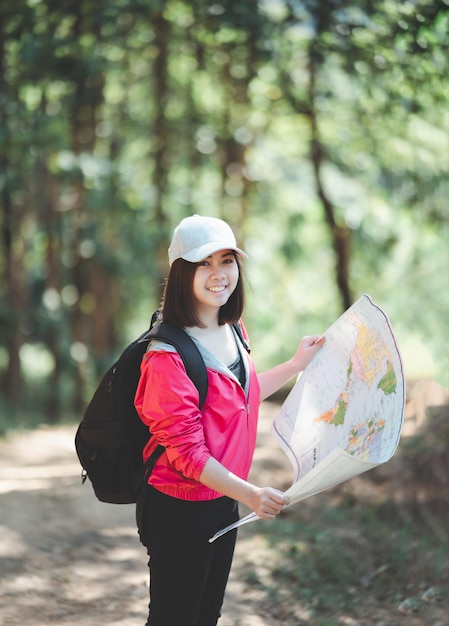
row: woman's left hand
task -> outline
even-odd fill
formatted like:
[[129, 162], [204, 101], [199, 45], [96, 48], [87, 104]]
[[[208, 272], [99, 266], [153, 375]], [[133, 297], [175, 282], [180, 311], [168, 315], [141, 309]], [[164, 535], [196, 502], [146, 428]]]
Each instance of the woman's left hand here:
[[325, 342], [325, 337], [317, 335], [303, 337], [293, 357], [292, 358], [265, 372], [258, 374], [260, 389], [260, 396], [261, 400], [266, 399], [278, 390], [292, 378], [304, 370], [318, 350], [322, 347]]
[[301, 341], [294, 356], [292, 357], [291, 361], [295, 364], [295, 368], [299, 372], [305, 369], [316, 353], [324, 344], [326, 339], [324, 335], [315, 335], [311, 336], [305, 336]]

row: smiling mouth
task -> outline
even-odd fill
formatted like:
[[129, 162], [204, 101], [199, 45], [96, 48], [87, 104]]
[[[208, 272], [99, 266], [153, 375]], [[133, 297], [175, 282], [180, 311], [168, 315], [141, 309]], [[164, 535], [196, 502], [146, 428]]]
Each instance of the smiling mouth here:
[[222, 286], [208, 287], [208, 290], [214, 293], [219, 293], [225, 290], [228, 287], [225, 285], [220, 285]]

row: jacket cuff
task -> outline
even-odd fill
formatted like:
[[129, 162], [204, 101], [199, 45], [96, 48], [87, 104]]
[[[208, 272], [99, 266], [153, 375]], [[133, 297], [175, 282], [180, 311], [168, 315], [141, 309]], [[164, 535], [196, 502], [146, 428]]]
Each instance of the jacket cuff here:
[[200, 476], [207, 462], [212, 455], [209, 451], [204, 451], [196, 465], [194, 474], [193, 478], [197, 481], [200, 482]]

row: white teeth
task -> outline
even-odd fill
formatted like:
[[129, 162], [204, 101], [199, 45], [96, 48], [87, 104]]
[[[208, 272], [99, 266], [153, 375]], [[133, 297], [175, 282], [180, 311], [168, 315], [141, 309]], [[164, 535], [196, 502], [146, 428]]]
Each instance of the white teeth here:
[[209, 287], [208, 290], [213, 292], [217, 292], [217, 293], [225, 290], [226, 287], [224, 286], [218, 286], [216, 287]]

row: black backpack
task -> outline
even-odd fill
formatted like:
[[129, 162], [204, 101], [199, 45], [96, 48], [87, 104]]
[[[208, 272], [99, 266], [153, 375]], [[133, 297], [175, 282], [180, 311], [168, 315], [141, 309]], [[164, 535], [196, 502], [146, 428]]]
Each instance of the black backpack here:
[[142, 459], [142, 452], [151, 435], [147, 426], [140, 420], [134, 405], [134, 399], [140, 376], [140, 365], [149, 342], [153, 339], [161, 340], [175, 347], [182, 359], [187, 373], [199, 391], [200, 398], [199, 407], [203, 406], [207, 393], [207, 374], [204, 362], [196, 345], [185, 331], [166, 322], [162, 322], [146, 331], [126, 348], [118, 359], [104, 375], [84, 413], [82, 420], [78, 427], [75, 438], [76, 451], [82, 467], [82, 482], [89, 478], [92, 483], [96, 497], [103, 502], [118, 504], [126, 504], [136, 502], [139, 489], [143, 482], [150, 474], [156, 461], [165, 449], [159, 445], [144, 465]]
[[[81, 474], [83, 484], [89, 477], [96, 496], [102, 502], [117, 504], [135, 503], [141, 487], [148, 478], [157, 460], [164, 450], [159, 444], [144, 465], [142, 459], [142, 452], [151, 435], [147, 426], [140, 420], [134, 405], [134, 399], [140, 377], [140, 365], [148, 344], [153, 339], [161, 340], [175, 347], [182, 359], [187, 373], [199, 391], [199, 406], [201, 410], [206, 398], [208, 386], [206, 366], [200, 353], [194, 342], [185, 331], [164, 321], [153, 327], [154, 315], [150, 328], [128, 346], [103, 377], [84, 413], [82, 420], [78, 427], [75, 438], [76, 451], [83, 469]], [[234, 328], [246, 350], [250, 351], [239, 324], [235, 324]]]

